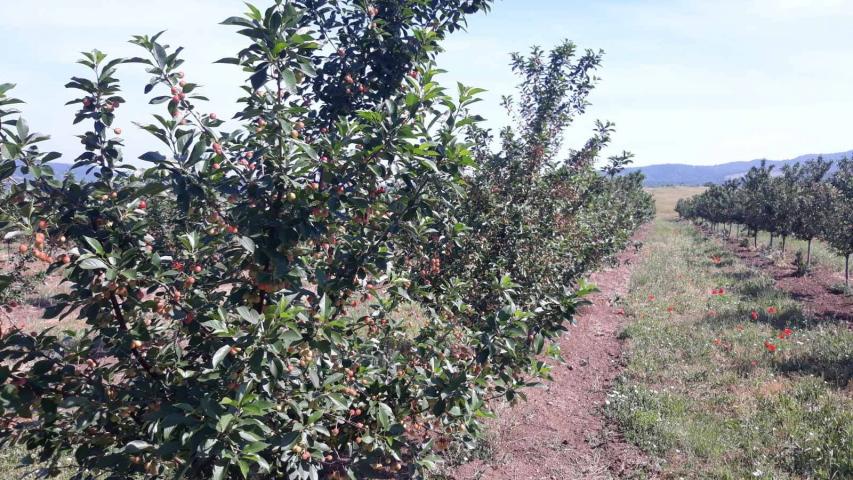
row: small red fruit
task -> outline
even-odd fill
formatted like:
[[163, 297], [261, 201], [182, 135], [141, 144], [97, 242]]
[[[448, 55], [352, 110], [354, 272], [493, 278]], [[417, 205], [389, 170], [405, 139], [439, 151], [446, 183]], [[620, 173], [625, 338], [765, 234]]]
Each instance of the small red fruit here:
[[208, 115], [211, 120], [217, 120], [218, 118], [217, 114], [215, 113], [212, 113]]
[[137, 208], [143, 210], [147, 209], [147, 202], [144, 200], [140, 200], [137, 206]]
[[24, 244], [20, 244], [18, 248], [20, 254], [26, 254], [29, 249], [28, 245]]
[[116, 128], [115, 127], [114, 132], [117, 135], [121, 135], [122, 133], [122, 129], [120, 128]]

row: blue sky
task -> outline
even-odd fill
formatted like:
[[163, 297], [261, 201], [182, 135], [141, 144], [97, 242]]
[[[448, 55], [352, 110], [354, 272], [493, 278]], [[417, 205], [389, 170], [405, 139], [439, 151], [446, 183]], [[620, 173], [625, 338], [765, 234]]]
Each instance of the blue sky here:
[[[606, 53], [599, 86], [590, 97], [593, 106], [569, 130], [567, 146], [581, 145], [596, 119], [612, 120], [618, 126], [612, 151], [633, 150], [638, 165], [673, 162], [708, 164], [757, 158], [789, 158], [800, 154], [842, 151], [853, 148], [848, 119], [853, 103], [853, 2], [842, 0], [704, 0], [654, 1], [496, 0], [492, 13], [471, 18], [469, 31], [452, 36], [439, 60], [450, 82], [458, 81], [489, 89], [480, 107], [495, 129], [507, 122], [498, 102], [501, 95], [512, 93], [517, 82], [508, 68], [509, 52], [526, 50], [531, 45], [552, 46], [567, 37], [583, 48], [603, 49]], [[241, 42], [231, 28], [217, 25], [224, 18], [243, 11], [242, 2], [231, 0], [75, 0], [0, 0], [0, 82], [17, 83], [16, 95], [29, 102], [23, 107], [33, 128], [54, 135], [50, 146], [64, 153], [68, 162], [80, 151], [74, 136], [80, 130], [70, 125], [72, 108], [62, 106], [73, 94], [62, 87], [69, 76], [85, 73], [75, 62], [80, 51], [98, 47], [109, 54], [123, 56], [140, 54], [125, 41], [130, 35], [166, 29], [169, 43], [185, 46], [189, 79], [203, 84], [221, 118], [233, 113], [242, 72], [232, 66], [211, 64], [215, 60], [239, 50]], [[118, 111], [131, 156], [157, 147], [154, 141], [132, 126], [131, 121], [144, 121], [157, 107], [148, 105], [141, 92], [147, 76], [136, 66], [127, 66], [120, 76], [131, 104]]]

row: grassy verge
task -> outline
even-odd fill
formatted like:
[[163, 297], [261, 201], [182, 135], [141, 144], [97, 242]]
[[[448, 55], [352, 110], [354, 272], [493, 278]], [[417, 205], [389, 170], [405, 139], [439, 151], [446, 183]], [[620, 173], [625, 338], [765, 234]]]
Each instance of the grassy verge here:
[[[853, 372], [853, 333], [845, 325], [817, 324], [805, 318], [797, 303], [775, 289], [772, 279], [744, 266], [713, 241], [703, 238], [688, 226], [659, 220], [646, 244], [648, 256], [633, 275], [625, 312], [634, 319], [624, 333], [629, 340], [629, 363], [609, 399], [607, 413], [621, 425], [628, 439], [662, 460], [664, 477], [741, 479], [746, 478], [853, 478], [853, 400], [850, 389]], [[779, 338], [786, 328], [792, 331], [786, 339]]]

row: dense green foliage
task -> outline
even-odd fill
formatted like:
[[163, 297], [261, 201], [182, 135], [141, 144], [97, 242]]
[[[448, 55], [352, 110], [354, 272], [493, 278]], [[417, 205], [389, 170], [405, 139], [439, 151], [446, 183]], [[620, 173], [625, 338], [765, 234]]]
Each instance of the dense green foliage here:
[[711, 185], [705, 192], [692, 198], [679, 201], [676, 209], [681, 217], [709, 222], [715, 226], [719, 224], [743, 224], [752, 232], [756, 241], [759, 230], [770, 232], [771, 247], [775, 235], [782, 238], [783, 250], [787, 238], [792, 235], [809, 242], [809, 255], [812, 239], [819, 238], [824, 240], [846, 260], [845, 277], [849, 285], [849, 258], [853, 253], [853, 161], [845, 159], [838, 162], [836, 170], [830, 175], [831, 163], [819, 158], [816, 160], [784, 167], [780, 175], [772, 175], [773, 168], [763, 164], [759, 167], [753, 167], [741, 180], [732, 180], [720, 185]]
[[[268, 9], [225, 20], [249, 40], [247, 48], [220, 62], [239, 65], [249, 75], [236, 130], [223, 131], [223, 120], [201, 108], [200, 87], [181, 71], [181, 50], [162, 43], [161, 34], [131, 40], [148, 54], [143, 58], [111, 59], [96, 49], [80, 61], [91, 73], [66, 85], [81, 92], [75, 123], [89, 122], [74, 169], [94, 172], [94, 180], [56, 179], [48, 163], [61, 155], [37, 149], [41, 140], [9, 106], [16, 102], [0, 91], [0, 179], [17, 178], [4, 194], [15, 208], [1, 211], [0, 232], [21, 242], [18, 255], [47, 263], [51, 274], [61, 275], [70, 292], [53, 297], [48, 318], [75, 316], [87, 322], [84, 331], [5, 331], [0, 346], [1, 443], [25, 445], [46, 467], [45, 476], [57, 475], [62, 458], [73, 456], [76, 478], [243, 478], [361, 478], [423, 474], [451, 440], [472, 441], [495, 396], [514, 400], [533, 377], [548, 377], [548, 368], [535, 358], [564, 327], [588, 290], [581, 277], [625, 245], [633, 230], [653, 213], [640, 176], [604, 177], [592, 165], [612, 132], [609, 123], [567, 161], [556, 161], [562, 130], [584, 109], [600, 54], [588, 53], [573, 64], [574, 46], [558, 46], [546, 63], [539, 51], [513, 62], [524, 81], [518, 131], [503, 131], [501, 152], [493, 153], [471, 110], [479, 90], [460, 85], [452, 95], [437, 83], [433, 59], [443, 36], [464, 26], [464, 15], [489, 8], [490, 2], [469, 0], [349, 2], [280, 0]], [[141, 64], [152, 77], [145, 89], [167, 112], [142, 126], [166, 147], [140, 156], [149, 166], [142, 170], [123, 160], [121, 130], [112, 126], [123, 102], [115, 72], [127, 64]], [[412, 303], [427, 317], [417, 325], [410, 316]]]

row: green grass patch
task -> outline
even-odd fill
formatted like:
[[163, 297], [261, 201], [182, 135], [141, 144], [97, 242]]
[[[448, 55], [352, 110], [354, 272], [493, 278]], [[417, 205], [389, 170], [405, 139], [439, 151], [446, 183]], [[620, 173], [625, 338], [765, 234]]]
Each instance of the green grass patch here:
[[634, 318], [622, 335], [629, 339], [629, 363], [609, 397], [607, 412], [622, 428], [627, 439], [663, 461], [664, 477], [741, 479], [746, 478], [853, 478], [853, 401], [849, 384], [853, 371], [853, 333], [843, 324], [816, 323], [804, 315], [798, 303], [773, 287], [773, 280], [743, 264], [713, 240], [706, 239], [689, 226], [660, 220], [646, 243], [646, 256], [632, 278], [625, 312]]

